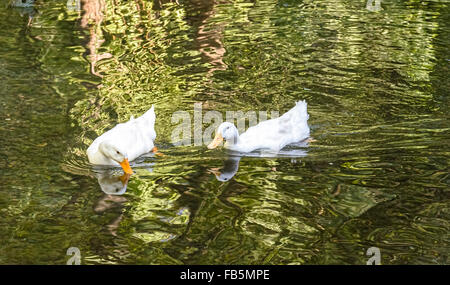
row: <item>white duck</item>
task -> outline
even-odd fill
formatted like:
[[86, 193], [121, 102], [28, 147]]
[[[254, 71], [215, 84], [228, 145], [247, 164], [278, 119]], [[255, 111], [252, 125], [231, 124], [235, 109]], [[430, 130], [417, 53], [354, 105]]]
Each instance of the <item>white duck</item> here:
[[94, 140], [87, 150], [88, 159], [90, 163], [98, 165], [120, 165], [123, 169], [125, 173], [132, 174], [132, 170], [128, 162], [135, 159], [141, 155], [150, 151], [156, 152], [157, 150], [153, 142], [157, 136], [154, 127], [156, 118], [153, 104], [151, 109], [137, 119], [131, 117], [129, 121], [125, 123], [120, 123]]
[[234, 151], [247, 153], [259, 149], [266, 149], [277, 152], [287, 145], [292, 143], [299, 142], [309, 137], [310, 131], [307, 121], [309, 117], [307, 110], [307, 103], [304, 101], [298, 101], [292, 109], [278, 118], [264, 121], [255, 126], [251, 127], [240, 136], [237, 129], [232, 123], [226, 122], [222, 123], [218, 128], [214, 140], [208, 146], [209, 150], [215, 148], [225, 139], [224, 147]]

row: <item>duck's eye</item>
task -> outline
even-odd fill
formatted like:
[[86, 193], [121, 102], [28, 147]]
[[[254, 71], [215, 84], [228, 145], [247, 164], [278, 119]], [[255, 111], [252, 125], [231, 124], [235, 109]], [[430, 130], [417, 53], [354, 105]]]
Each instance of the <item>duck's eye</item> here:
[[118, 151], [115, 152], [118, 154], [120, 154], [120, 152]]

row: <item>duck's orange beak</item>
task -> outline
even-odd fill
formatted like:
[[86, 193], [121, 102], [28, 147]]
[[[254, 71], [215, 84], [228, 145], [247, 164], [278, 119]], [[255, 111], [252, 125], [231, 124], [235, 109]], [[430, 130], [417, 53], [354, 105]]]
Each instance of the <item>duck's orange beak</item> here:
[[122, 183], [125, 186], [128, 182], [129, 179], [131, 175], [127, 173], [123, 174], [123, 175], [119, 177], [119, 179]]
[[126, 174], [133, 174], [133, 172], [130, 166], [129, 162], [127, 158], [125, 158], [120, 164]]
[[209, 150], [210, 149], [213, 149], [220, 145], [220, 144], [223, 140], [223, 138], [221, 134], [220, 133], [216, 133], [214, 140], [207, 146]]

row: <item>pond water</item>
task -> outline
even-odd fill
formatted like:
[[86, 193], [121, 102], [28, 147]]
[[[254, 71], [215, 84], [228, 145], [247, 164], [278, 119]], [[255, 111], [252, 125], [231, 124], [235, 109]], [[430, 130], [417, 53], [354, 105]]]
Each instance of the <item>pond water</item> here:
[[[65, 264], [70, 256], [65, 253], [70, 246], [80, 249], [82, 264], [366, 264], [368, 247], [380, 248], [381, 264], [447, 264], [450, 251], [449, 102], [450, 22], [449, 1], [351, 0], [270, 0], [264, 1], [234, 0], [124, 1], [118, 0], [41, 1], [27, 7], [0, 6], [0, 213], [0, 264]], [[175, 112], [184, 110], [194, 122], [194, 106], [202, 106], [202, 115], [213, 110], [225, 115], [226, 111], [286, 112], [299, 100], [307, 100], [311, 135], [316, 141], [284, 150], [289, 155], [234, 157], [222, 149], [208, 150], [205, 144], [194, 144], [193, 139], [182, 145], [173, 144], [172, 132], [180, 124], [172, 119]], [[145, 155], [131, 164], [135, 172], [124, 189], [120, 169], [95, 169], [88, 163], [85, 151], [93, 139], [119, 122], [144, 113], [154, 103], [156, 112], [156, 144], [164, 156]], [[227, 177], [216, 176], [218, 170]], [[204, 130], [210, 123], [199, 125]]]

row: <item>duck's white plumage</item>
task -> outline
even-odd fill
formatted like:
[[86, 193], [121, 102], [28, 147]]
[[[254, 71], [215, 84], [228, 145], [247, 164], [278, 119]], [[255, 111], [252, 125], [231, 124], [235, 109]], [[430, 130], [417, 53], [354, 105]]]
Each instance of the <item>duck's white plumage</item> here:
[[129, 121], [124, 123], [120, 123], [94, 140], [87, 150], [88, 159], [90, 163], [98, 165], [118, 165], [121, 163], [113, 159], [114, 158], [101, 150], [101, 145], [106, 142], [122, 152], [124, 157], [131, 161], [143, 154], [152, 150], [154, 146], [154, 142], [156, 135], [154, 128], [156, 118], [153, 104], [151, 109], [138, 118], [131, 117]]
[[[219, 144], [222, 137], [226, 140], [224, 147], [232, 150], [242, 152], [250, 152], [259, 149], [266, 149], [277, 152], [287, 145], [292, 143], [299, 142], [309, 137], [310, 133], [309, 127], [307, 123], [309, 116], [307, 112], [307, 105], [306, 101], [298, 101], [294, 107], [280, 117], [262, 122], [255, 126], [251, 127], [241, 135], [239, 135], [235, 126], [230, 123], [224, 123], [219, 127], [215, 140], [207, 147], [214, 148]], [[234, 128], [235, 134], [231, 139], [227, 132]]]

